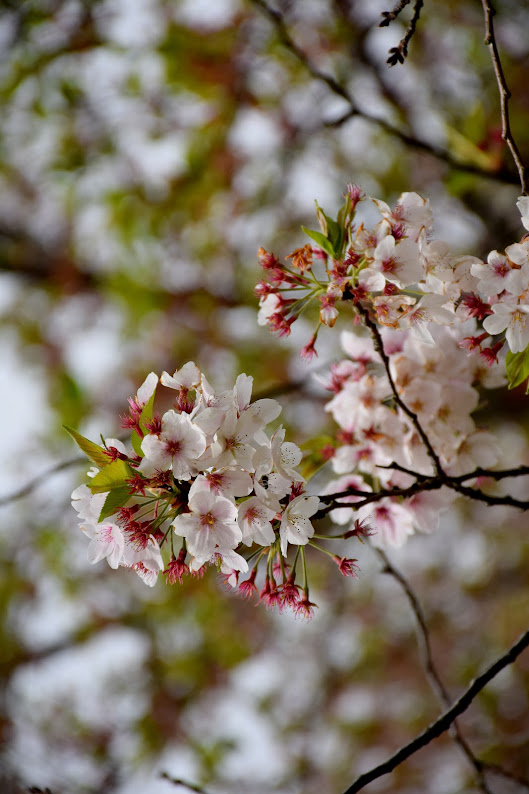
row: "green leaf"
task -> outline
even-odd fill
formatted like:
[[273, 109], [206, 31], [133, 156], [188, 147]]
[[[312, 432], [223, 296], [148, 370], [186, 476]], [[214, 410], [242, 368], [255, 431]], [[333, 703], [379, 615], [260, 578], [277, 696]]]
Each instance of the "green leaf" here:
[[[156, 387], [151, 396], [143, 408], [140, 417], [139, 422], [140, 426], [145, 433], [149, 433], [145, 423], [150, 422], [153, 416], [154, 408], [154, 404], [156, 392]], [[131, 442], [134, 450], [139, 457], [144, 457], [144, 454], [141, 448], [141, 445], [143, 438], [139, 436], [136, 430], [132, 430], [131, 437]]]
[[145, 432], [149, 432], [145, 424], [151, 421], [153, 416], [154, 404], [156, 392], [156, 387], [148, 401], [143, 408], [140, 417], [140, 426]]
[[345, 201], [338, 213], [337, 218], [338, 223], [345, 232], [346, 224], [349, 219], [348, 217], [350, 213], [351, 209], [351, 200], [350, 195], [348, 192]]
[[342, 258], [343, 237], [343, 233], [342, 228], [340, 224], [330, 218], [327, 218], [328, 224], [329, 234], [329, 238], [334, 250], [336, 253], [336, 258]]
[[327, 217], [322, 209], [318, 205], [317, 201], [315, 201], [316, 208], [316, 212], [321, 231], [326, 238], [330, 237], [329, 236], [328, 231]]
[[87, 439], [73, 429], [63, 424], [64, 428], [70, 435], [88, 458], [99, 467], [107, 467], [109, 460], [102, 447]]
[[316, 208], [319, 222], [325, 237], [328, 239], [334, 253], [331, 255], [336, 259], [342, 258], [342, 253], [344, 237], [344, 233], [343, 224], [334, 220], [325, 213], [321, 207], [320, 208], [316, 201]]
[[331, 243], [327, 237], [320, 232], [308, 229], [302, 225], [302, 229], [306, 235], [316, 242], [320, 248], [321, 248], [333, 259], [337, 258], [336, 253]]
[[509, 383], [509, 389], [513, 389], [523, 383], [529, 376], [529, 347], [525, 350], [518, 353], [507, 352], [506, 361], [506, 371]]
[[144, 457], [144, 454], [141, 448], [142, 439], [134, 428], [131, 433], [131, 443], [135, 453], [141, 457]]
[[303, 459], [299, 465], [300, 472], [305, 479], [309, 480], [327, 463], [329, 458], [321, 454], [322, 450], [328, 446], [334, 447], [335, 442], [332, 436], [321, 434], [301, 444], [300, 447], [304, 453]]
[[114, 514], [118, 508], [124, 506], [129, 500], [131, 495], [129, 487], [127, 485], [126, 487], [118, 488], [111, 490], [108, 495], [102, 508], [98, 521], [101, 522], [109, 516]]
[[129, 464], [119, 458], [106, 466], [87, 484], [92, 493], [100, 493], [124, 487], [126, 484], [126, 480], [133, 476], [133, 472]]

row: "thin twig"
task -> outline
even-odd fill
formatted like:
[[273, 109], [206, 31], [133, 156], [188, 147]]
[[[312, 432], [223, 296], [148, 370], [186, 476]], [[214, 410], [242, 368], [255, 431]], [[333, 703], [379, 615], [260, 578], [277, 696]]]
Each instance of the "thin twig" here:
[[293, 39], [287, 28], [282, 14], [271, 7], [263, 0], [250, 0], [254, 5], [260, 8], [275, 26], [279, 39], [286, 49], [292, 53], [314, 79], [325, 84], [332, 92], [346, 101], [349, 106], [348, 110], [336, 119], [324, 122], [324, 126], [339, 127], [352, 118], [358, 117], [376, 125], [385, 132], [398, 139], [405, 145], [417, 150], [426, 152], [455, 170], [457, 170], [509, 184], [518, 184], [518, 179], [506, 170], [491, 170], [482, 168], [474, 164], [466, 163], [455, 158], [448, 151], [415, 137], [384, 119], [374, 115], [358, 107], [354, 98], [333, 76], [317, 68]]
[[383, 20], [379, 23], [379, 27], [389, 26], [390, 23], [395, 19], [396, 19], [401, 12], [412, 0], [399, 0], [391, 11], [383, 12], [382, 13]]
[[390, 464], [385, 465], [381, 464], [375, 464], [377, 468], [398, 471], [406, 474], [413, 477], [417, 480], [422, 480], [429, 479], [429, 476], [412, 470], [400, 465], [400, 464], [393, 462]]
[[[406, 578], [391, 562], [388, 557], [382, 549], [374, 548], [375, 551], [383, 563], [383, 572], [387, 573], [393, 577], [406, 594], [417, 624], [417, 636], [423, 669], [432, 689], [441, 705], [446, 708], [450, 705], [451, 700], [433, 660], [429, 631], [421, 605], [415, 592]], [[487, 769], [512, 780], [511, 774], [499, 765], [493, 769], [485, 762], [475, 756], [468, 743], [462, 734], [456, 720], [448, 731], [474, 769], [481, 789], [487, 794], [492, 794], [485, 777], [484, 773]]]
[[423, 0], [416, 0], [413, 16], [407, 28], [404, 36], [396, 47], [391, 48], [389, 51], [389, 57], [387, 60], [388, 66], [393, 66], [399, 63], [404, 63], [408, 53], [408, 45], [416, 30], [417, 25], [423, 5]]
[[486, 494], [479, 490], [464, 486], [449, 478], [447, 478], [444, 483], [445, 485], [453, 490], [474, 500], [480, 501], [491, 506], [498, 505], [514, 507], [525, 511], [529, 509], [529, 501], [519, 500], [507, 495], [503, 496], [495, 496]]
[[381, 549], [374, 547], [375, 551], [384, 565], [383, 572], [390, 574], [399, 584], [404, 591], [407, 597], [416, 619], [418, 628], [417, 635], [423, 660], [423, 666], [428, 679], [435, 693], [446, 708], [450, 705], [451, 699], [438, 674], [434, 665], [428, 629], [422, 608], [417, 596], [409, 583], [403, 575], [391, 562], [385, 552]]
[[404, 402], [400, 396], [393, 378], [391, 371], [389, 358], [384, 349], [383, 342], [380, 332], [376, 324], [369, 315], [368, 309], [357, 303], [357, 308], [372, 336], [375, 348], [382, 360], [390, 385], [395, 401], [404, 413], [408, 416], [420, 437], [434, 466], [435, 471], [438, 477], [445, 479], [445, 474], [440, 462], [439, 458], [432, 445], [417, 416]]
[[197, 794], [207, 794], [206, 790], [194, 784], [188, 782], [182, 779], [173, 777], [164, 771], [160, 773], [160, 777], [166, 780], [176, 786], [180, 786], [186, 788], [190, 791], [194, 792]]
[[484, 10], [486, 31], [485, 44], [489, 46], [499, 91], [502, 123], [502, 139], [507, 143], [519, 174], [519, 179], [523, 194], [527, 195], [529, 190], [528, 173], [527, 168], [521, 156], [511, 131], [508, 105], [511, 93], [507, 86], [495, 37], [493, 18], [496, 12], [490, 0], [482, 0], [482, 5]]
[[61, 462], [51, 467], [35, 477], [18, 490], [4, 496], [0, 497], [0, 508], [25, 497], [42, 484], [51, 476], [59, 472], [74, 466], [88, 463], [86, 457], [77, 456]]
[[478, 467], [471, 472], [463, 475], [450, 477], [453, 482], [464, 482], [470, 479], [484, 477], [498, 481], [510, 477], [524, 476], [529, 475], [529, 466], [525, 465], [520, 466], [515, 468], [502, 470], [488, 470]]
[[426, 746], [436, 738], [449, 729], [456, 718], [467, 710], [475, 698], [488, 683], [502, 670], [516, 659], [529, 645], [529, 629], [510, 647], [508, 651], [491, 664], [480, 676], [476, 677], [458, 700], [434, 722], [427, 727], [421, 734], [400, 749], [392, 756], [376, 767], [361, 775], [345, 790], [344, 794], [355, 794], [373, 781], [389, 773], [419, 750]]
[[481, 762], [486, 769], [492, 774], [496, 774], [505, 778], [528, 790], [529, 790], [529, 782], [526, 778], [516, 775], [516, 774], [506, 770], [498, 764], [491, 762]]

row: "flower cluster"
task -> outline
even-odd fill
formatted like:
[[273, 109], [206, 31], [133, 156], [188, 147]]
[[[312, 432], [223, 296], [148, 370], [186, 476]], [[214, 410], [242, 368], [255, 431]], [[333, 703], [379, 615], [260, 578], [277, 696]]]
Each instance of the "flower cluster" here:
[[[360, 492], [395, 488], [404, 489], [414, 484], [416, 474], [434, 476], [434, 464], [417, 430], [417, 423], [394, 401], [388, 376], [371, 338], [342, 331], [342, 345], [349, 358], [331, 366], [330, 375], [320, 380], [333, 395], [326, 408], [340, 427], [331, 460], [332, 469], [338, 477], [327, 484], [325, 492], [329, 494], [353, 488]], [[478, 407], [480, 386], [492, 388], [503, 384], [505, 379], [500, 366], [481, 366], [479, 359], [469, 359], [460, 346], [461, 337], [475, 321], [471, 321], [452, 328], [432, 328], [435, 344], [428, 344], [407, 333], [382, 328], [381, 336], [394, 385], [401, 400], [411, 411], [428, 438], [433, 452], [447, 475], [457, 475], [494, 465], [499, 457], [494, 436], [476, 426], [471, 414]], [[445, 487], [438, 490], [420, 492], [408, 499], [397, 496], [362, 505], [353, 514], [353, 507], [342, 506], [333, 510], [330, 515], [337, 524], [349, 524], [353, 518], [370, 521], [377, 530], [373, 540], [374, 544], [400, 546], [413, 531], [431, 532], [437, 527], [441, 511], [453, 502], [456, 493]], [[339, 500], [342, 505], [356, 503], [363, 497], [352, 495]]]
[[[290, 255], [295, 271], [280, 262], [274, 255], [260, 249], [259, 260], [266, 277], [256, 285], [256, 292], [261, 300], [258, 322], [281, 336], [289, 333], [293, 323], [314, 301], [319, 307], [319, 323], [310, 341], [301, 351], [302, 357], [311, 358], [315, 353], [315, 342], [321, 323], [331, 327], [337, 322], [339, 300], [366, 307], [378, 324], [398, 330], [410, 330], [420, 339], [433, 343], [431, 324], [451, 326], [475, 317], [482, 325], [482, 331], [460, 341], [463, 347], [479, 353], [486, 363], [496, 362], [504, 343], [503, 331], [512, 354], [524, 352], [529, 345], [529, 239], [508, 246], [504, 254], [492, 250], [485, 263], [475, 256], [454, 254], [447, 243], [432, 239], [433, 217], [428, 201], [416, 193], [403, 193], [392, 210], [383, 200], [371, 199], [380, 212], [380, 221], [371, 229], [354, 223], [357, 204], [367, 199], [356, 186], [350, 184], [336, 222], [317, 207], [321, 231], [303, 230], [318, 246], [306, 246]], [[529, 228], [529, 199], [523, 197], [518, 202], [524, 226]]]
[[[261, 304], [257, 321], [284, 337], [298, 317], [315, 302], [319, 309], [319, 323], [301, 356], [312, 358], [320, 325], [334, 326], [341, 303], [352, 308], [355, 325], [364, 325], [364, 331], [342, 333], [342, 345], [349, 358], [332, 365], [328, 375], [320, 379], [333, 396], [326, 407], [340, 428], [334, 440], [319, 452], [332, 477], [320, 497], [305, 493], [301, 449], [286, 440], [283, 426], [267, 432], [282, 410], [272, 398], [251, 402], [252, 378], [240, 374], [233, 388], [218, 394], [192, 361], [171, 375], [151, 373], [132, 399], [121, 425], [130, 431], [130, 445], [109, 438], [100, 446], [68, 429], [93, 464], [87, 483], [71, 494], [84, 532], [90, 539], [89, 558], [92, 563], [106, 558], [110, 566], [131, 568], [152, 586], [161, 571], [170, 584], [189, 574], [201, 575], [207, 565], [215, 565], [227, 584], [245, 597], [258, 593], [259, 601], [309, 617], [314, 606], [309, 597], [305, 548], [309, 545], [330, 556], [344, 576], [356, 576], [356, 559], [336, 555], [324, 546], [326, 540], [373, 537], [375, 545], [401, 545], [415, 530], [432, 531], [438, 524], [440, 512], [452, 503], [461, 482], [496, 464], [499, 456], [493, 435], [474, 423], [481, 390], [505, 384], [505, 366], [510, 387], [529, 378], [529, 238], [488, 255], [486, 263], [473, 256], [454, 255], [446, 243], [432, 239], [433, 216], [427, 200], [415, 193], [404, 193], [393, 208], [373, 198], [381, 218], [371, 230], [355, 222], [358, 203], [366, 200], [357, 187], [349, 186], [336, 221], [317, 208], [321, 231], [304, 230], [316, 245], [307, 244], [288, 255], [289, 266], [261, 248], [258, 257], [265, 276], [256, 288]], [[341, 534], [316, 533], [312, 522], [329, 514]], [[529, 198], [517, 201], [525, 228], [529, 230]], [[155, 411], [155, 400], [166, 412]]]
[[[298, 613], [309, 617], [314, 606], [309, 599], [304, 549], [316, 532], [310, 519], [319, 510], [319, 497], [304, 493], [304, 479], [297, 469], [303, 455], [296, 445], [285, 440], [285, 430], [280, 426], [269, 436], [264, 429], [280, 415], [281, 407], [274, 399], [261, 399], [251, 403], [252, 378], [241, 374], [232, 389], [217, 394], [195, 364], [190, 361], [172, 375], [151, 373], [129, 403], [129, 411], [121, 424], [132, 432], [130, 449], [117, 439], [107, 439], [102, 447], [68, 429], [77, 442], [94, 464], [88, 482], [72, 492], [73, 505], [79, 515], [81, 529], [90, 538], [89, 559], [94, 564], [105, 557], [112, 568], [123, 566], [136, 571], [151, 587], [162, 570], [170, 584], [190, 573], [201, 574], [208, 563], [216, 566], [229, 585], [246, 597], [257, 591], [256, 578], [260, 561], [266, 571], [259, 599], [269, 606], [290, 606]], [[335, 558], [345, 576], [355, 572], [355, 559]], [[155, 400], [167, 403], [168, 395], [172, 406], [161, 415], [154, 410]], [[303, 573], [302, 587], [295, 579], [299, 559]], [[250, 571], [249, 578], [239, 584], [239, 574]], [[296, 548], [293, 561], [288, 559], [291, 545]], [[160, 384], [166, 395], [158, 395]]]
[[[334, 395], [326, 407], [340, 427], [334, 443], [321, 451], [321, 458], [330, 459], [335, 476], [326, 487], [332, 517], [336, 523], [346, 525], [353, 521], [371, 521], [376, 529], [374, 544], [401, 545], [414, 530], [430, 531], [438, 525], [440, 511], [451, 504], [456, 492], [446, 487], [417, 489], [411, 498], [403, 498], [403, 491], [425, 478], [435, 476], [447, 484], [450, 478], [495, 465], [499, 456], [493, 435], [477, 427], [472, 415], [479, 405], [479, 389], [505, 385], [505, 367], [511, 388], [529, 377], [529, 237], [507, 247], [504, 254], [492, 250], [485, 262], [475, 256], [454, 254], [447, 243], [433, 239], [433, 216], [428, 200], [415, 193], [404, 193], [393, 208], [378, 199], [371, 199], [381, 217], [372, 229], [355, 222], [359, 203], [368, 200], [357, 186], [349, 185], [336, 221], [316, 207], [321, 231], [303, 230], [315, 242], [290, 254], [293, 269], [280, 263], [274, 255], [260, 249], [258, 259], [266, 277], [255, 287], [260, 299], [259, 323], [285, 336], [295, 321], [312, 303], [319, 307], [318, 327], [300, 355], [309, 359], [314, 355], [317, 335], [321, 325], [334, 326], [340, 305], [351, 307], [355, 325], [367, 327], [367, 335], [343, 332], [342, 345], [350, 358], [332, 366], [328, 377], [319, 379]], [[517, 201], [524, 227], [529, 230], [529, 198]], [[396, 493], [383, 498], [369, 498], [370, 491]]]

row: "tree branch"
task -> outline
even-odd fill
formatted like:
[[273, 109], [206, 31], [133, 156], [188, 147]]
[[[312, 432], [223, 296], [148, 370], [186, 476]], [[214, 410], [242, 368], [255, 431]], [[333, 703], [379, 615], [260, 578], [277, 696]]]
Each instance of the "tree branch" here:
[[404, 402], [400, 396], [391, 373], [389, 358], [385, 352], [381, 335], [376, 323], [370, 318], [368, 309], [358, 303], [357, 308], [372, 336], [375, 348], [382, 360], [390, 385], [395, 401], [404, 413], [408, 416], [420, 437], [425, 447], [432, 462], [437, 476], [444, 479], [445, 475], [438, 456], [433, 447], [417, 416]]
[[399, 0], [391, 11], [386, 12], [382, 12], [383, 20], [379, 23], [379, 27], [389, 26], [390, 23], [396, 19], [401, 12], [412, 0]]
[[492, 179], [503, 183], [518, 184], [518, 178], [506, 170], [490, 170], [455, 159], [448, 151], [422, 140], [379, 117], [359, 108], [351, 94], [331, 75], [316, 68], [308, 57], [293, 39], [287, 28], [282, 14], [273, 8], [264, 0], [250, 0], [253, 4], [261, 9], [274, 25], [283, 46], [292, 53], [314, 79], [325, 84], [335, 94], [347, 102], [349, 109], [339, 117], [331, 121], [324, 122], [324, 126], [333, 127], [340, 126], [352, 118], [359, 117], [376, 125], [385, 132], [401, 141], [406, 146], [427, 153], [446, 164], [453, 169]]
[[525, 465], [520, 466], [515, 468], [503, 470], [487, 470], [479, 467], [467, 474], [451, 477], [452, 482], [464, 482], [470, 479], [485, 477], [498, 481], [510, 477], [524, 476], [529, 475], [529, 466]]
[[313, 518], [321, 518], [337, 507], [352, 507], [351, 503], [337, 501], [350, 496], [357, 496], [361, 497], [354, 505], [354, 509], [388, 498], [401, 497], [406, 499], [425, 491], [439, 490], [443, 487], [449, 488], [475, 501], [479, 501], [492, 506], [505, 506], [514, 507], [524, 511], [529, 510], [529, 501], [518, 500], [508, 495], [498, 496], [487, 494], [478, 489], [475, 489], [461, 485], [457, 480], [446, 475], [439, 477], [426, 477], [422, 475], [418, 475], [417, 482], [406, 488], [397, 488], [384, 489], [374, 492], [368, 492], [353, 488], [332, 494], [320, 495], [319, 499], [327, 505], [315, 514]]
[[529, 509], [529, 501], [518, 500], [508, 495], [500, 496], [495, 496], [483, 493], [482, 491], [465, 486], [458, 483], [448, 476], [443, 484], [455, 491], [470, 498], [484, 503], [490, 506], [499, 505], [515, 507], [524, 511]]
[[164, 779], [176, 786], [180, 786], [185, 788], [197, 794], [207, 794], [206, 790], [194, 784], [185, 781], [179, 778], [173, 777], [163, 770], [160, 774], [160, 778]]
[[0, 497], [0, 508], [25, 497], [42, 484], [52, 475], [59, 472], [77, 465], [86, 464], [88, 458], [77, 456], [75, 458], [71, 458], [56, 464], [35, 477], [18, 490], [4, 496]]
[[[450, 706], [451, 699], [433, 660], [429, 631], [419, 599], [408, 581], [404, 576], [391, 562], [383, 550], [373, 547], [383, 564], [383, 572], [391, 575], [404, 591], [416, 620], [417, 628], [416, 632], [423, 669], [432, 689], [441, 705], [446, 708]], [[490, 771], [502, 776], [507, 779], [514, 780], [519, 784], [529, 789], [529, 783], [513, 775], [499, 765], [486, 763], [475, 756], [468, 743], [462, 734], [456, 720], [448, 731], [474, 769], [480, 786], [485, 794], [492, 794], [485, 777], [485, 772]]]
[[[406, 488], [395, 487], [374, 492], [367, 492], [352, 487], [338, 493], [318, 496], [321, 502], [328, 503], [325, 507], [320, 509], [313, 517], [315, 519], [323, 517], [332, 510], [338, 507], [352, 507], [356, 510], [368, 504], [374, 503], [386, 498], [393, 498], [397, 497], [410, 498], [415, 495], [424, 491], [437, 490], [443, 487], [444, 483], [438, 478], [432, 477], [432, 478], [421, 480]], [[337, 501], [350, 496], [357, 496], [361, 497], [355, 504]]]
[[502, 138], [508, 146], [518, 171], [521, 188], [524, 195], [528, 195], [529, 187], [527, 168], [521, 156], [512, 134], [510, 126], [509, 109], [508, 105], [511, 93], [507, 86], [495, 37], [493, 18], [496, 12], [490, 0], [482, 0], [482, 5], [484, 10], [486, 31], [485, 44], [489, 46], [499, 91], [502, 123]]
[[479, 676], [473, 680], [467, 689], [451, 708], [444, 713], [418, 736], [381, 764], [360, 776], [345, 790], [344, 794], [355, 794], [373, 781], [389, 773], [419, 750], [426, 746], [436, 738], [449, 729], [456, 718], [467, 710], [475, 698], [488, 683], [502, 670], [516, 659], [529, 645], [529, 629], [512, 645], [508, 651], [494, 662]]
[[[408, 53], [408, 45], [416, 30], [417, 25], [424, 2], [421, 0], [416, 0], [413, 15], [407, 28], [404, 36], [396, 47], [389, 49], [389, 57], [386, 61], [391, 67], [399, 63], [404, 63]], [[383, 13], [384, 19], [379, 26], [389, 25], [391, 20]], [[395, 14], [395, 10], [388, 15], [394, 19], [401, 10], [403, 10], [397, 6], [398, 10]]]

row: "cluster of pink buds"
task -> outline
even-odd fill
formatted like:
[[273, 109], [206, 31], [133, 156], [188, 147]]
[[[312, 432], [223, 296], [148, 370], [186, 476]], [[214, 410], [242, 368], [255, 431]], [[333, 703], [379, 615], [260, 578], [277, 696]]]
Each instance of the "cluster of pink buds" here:
[[[129, 403], [129, 412], [122, 420], [122, 426], [131, 431], [128, 445], [118, 439], [106, 439], [102, 447], [68, 428], [72, 436], [94, 465], [88, 473], [88, 481], [71, 494], [82, 530], [90, 540], [88, 554], [91, 564], [105, 559], [112, 568], [124, 567], [133, 570], [151, 587], [161, 572], [168, 583], [181, 582], [187, 575], [202, 575], [207, 565], [215, 566], [227, 584], [246, 598], [255, 592], [265, 606], [289, 607], [301, 616], [310, 617], [314, 604], [310, 602], [305, 551], [308, 544], [330, 554], [317, 540], [311, 519], [321, 507], [318, 496], [305, 494], [305, 480], [298, 470], [303, 455], [296, 445], [285, 440], [285, 430], [280, 426], [268, 435], [264, 428], [278, 417], [282, 407], [272, 398], [251, 402], [252, 378], [240, 374], [233, 388], [217, 394], [195, 364], [190, 361], [172, 375], [151, 373]], [[154, 409], [160, 387], [172, 395], [172, 406], [161, 415]], [[345, 577], [356, 574], [355, 559], [332, 557]]]

